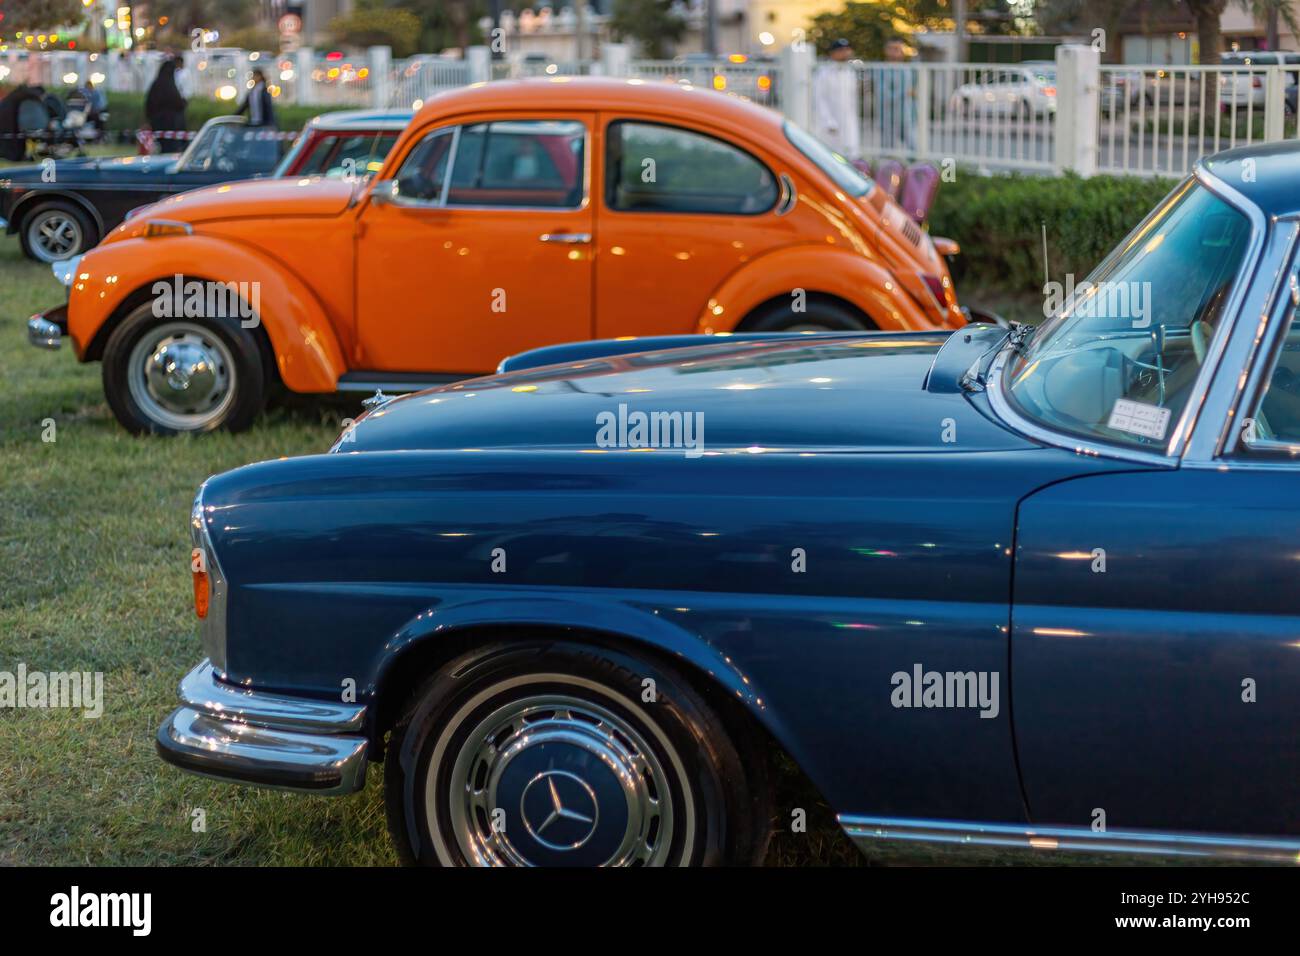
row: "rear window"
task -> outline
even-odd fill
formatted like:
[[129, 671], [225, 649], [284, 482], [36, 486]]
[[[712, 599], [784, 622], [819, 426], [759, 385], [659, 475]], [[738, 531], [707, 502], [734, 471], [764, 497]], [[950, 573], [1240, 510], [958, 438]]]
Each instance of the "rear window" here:
[[611, 122], [607, 138], [607, 179], [606, 200], [609, 209], [624, 211], [746, 215], [765, 213], [775, 205], [779, 192], [775, 176], [760, 160], [734, 145], [698, 132], [666, 125], [628, 121]]
[[874, 182], [858, 171], [846, 158], [835, 152], [806, 131], [786, 120], [784, 127], [786, 135], [793, 145], [827, 174], [841, 190], [854, 197], [862, 197], [868, 195], [875, 186]]

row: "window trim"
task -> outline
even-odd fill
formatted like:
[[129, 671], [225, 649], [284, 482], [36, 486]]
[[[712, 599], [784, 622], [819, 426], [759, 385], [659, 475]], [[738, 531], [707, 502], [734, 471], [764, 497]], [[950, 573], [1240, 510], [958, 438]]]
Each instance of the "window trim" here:
[[[393, 181], [398, 181], [398, 175], [419, 146], [429, 137], [449, 132], [454, 138], [448, 153], [447, 170], [438, 200], [409, 199], [397, 194], [396, 204], [403, 207], [454, 210], [489, 210], [546, 213], [550, 214], [580, 211], [588, 206], [590, 195], [590, 183], [591, 125], [578, 116], [562, 117], [495, 117], [437, 127], [428, 131], [404, 156], [394, 172]], [[572, 122], [583, 126], [583, 159], [581, 171], [582, 191], [577, 205], [556, 206], [487, 204], [449, 204], [448, 200], [455, 165], [459, 152], [461, 133], [466, 126], [487, 125], [489, 137], [492, 124], [506, 122]]]
[[[1241, 193], [1210, 172], [1200, 160], [1189, 178], [1247, 217], [1252, 228], [1248, 246], [1224, 310], [1223, 321], [1212, 340], [1182, 413], [1174, 423], [1167, 449], [1159, 452], [1116, 444], [1100, 438], [1086, 438], [1050, 428], [1020, 411], [1006, 392], [1004, 369], [1013, 352], [1005, 345], [989, 368], [986, 391], [995, 415], [1012, 431], [1060, 448], [1111, 459], [1169, 467], [1204, 464], [1195, 447], [1198, 436], [1212, 431], [1217, 443], [1234, 416], [1230, 413], [1215, 423], [1204, 420], [1212, 400], [1225, 386], [1219, 377], [1220, 362], [1237, 330], [1247, 296], [1257, 284], [1256, 274], [1264, 258], [1264, 244], [1267, 228], [1264, 213]], [[1134, 232], [1164, 207], [1173, 193], [1184, 188], [1188, 180], [1182, 180], [1135, 228]], [[1221, 468], [1225, 463], [1221, 457], [1211, 456], [1207, 465]]]
[[[603, 160], [604, 170], [604, 186], [601, 197], [603, 210], [613, 214], [648, 215], [742, 216], [747, 218], [768, 215], [774, 211], [781, 201], [781, 191], [779, 178], [769, 165], [747, 148], [721, 136], [695, 128], [678, 124], [632, 117], [619, 117], [607, 121], [603, 130], [605, 145]], [[691, 134], [723, 144], [750, 158], [771, 177], [776, 193], [772, 203], [764, 209], [756, 212], [739, 212], [676, 210], [643, 210], [618, 208], [611, 203], [616, 181], [610, 162], [610, 151], [614, 146], [613, 126], [625, 123], [657, 127]]]
[[[1258, 414], [1270, 388], [1272, 375], [1282, 355], [1289, 331], [1300, 331], [1300, 221], [1295, 217], [1282, 217], [1276, 222], [1290, 225], [1292, 229], [1282, 260], [1284, 264], [1270, 293], [1264, 313], [1270, 329], [1254, 346], [1246, 362], [1250, 370], [1239, 401], [1226, 418], [1220, 436], [1217, 462], [1233, 468], [1282, 467], [1290, 469], [1300, 468], [1300, 441], [1263, 439], [1248, 443], [1243, 440], [1238, 422]], [[1250, 409], [1250, 415], [1238, 414]]]

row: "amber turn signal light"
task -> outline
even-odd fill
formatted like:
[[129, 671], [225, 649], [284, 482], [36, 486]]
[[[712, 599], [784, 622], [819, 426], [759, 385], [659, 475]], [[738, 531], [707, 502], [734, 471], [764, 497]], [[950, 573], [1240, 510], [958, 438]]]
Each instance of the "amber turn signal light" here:
[[193, 581], [194, 601], [196, 616], [200, 619], [205, 619], [208, 613], [210, 593], [209, 582], [204, 553], [202, 549], [196, 548], [192, 552], [192, 560], [191, 564]]
[[144, 238], [155, 238], [172, 236], [189, 235], [194, 232], [191, 224], [165, 220], [151, 220], [144, 226]]

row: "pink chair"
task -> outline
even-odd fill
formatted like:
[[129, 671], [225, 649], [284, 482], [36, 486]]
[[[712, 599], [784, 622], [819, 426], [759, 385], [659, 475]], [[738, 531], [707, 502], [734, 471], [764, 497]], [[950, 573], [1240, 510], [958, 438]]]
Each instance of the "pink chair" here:
[[912, 218], [919, 224], [924, 224], [936, 196], [940, 181], [940, 173], [933, 165], [926, 163], [917, 163], [907, 169], [903, 184], [898, 196], [898, 202], [908, 214]]
[[875, 175], [875, 180], [891, 198], [897, 199], [901, 188], [904, 175], [904, 168], [901, 163], [893, 159], [885, 159], [880, 161], [876, 168]]
[[860, 158], [851, 160], [851, 164], [856, 170], [869, 179], [873, 177], [872, 169], [869, 163], [863, 159]]

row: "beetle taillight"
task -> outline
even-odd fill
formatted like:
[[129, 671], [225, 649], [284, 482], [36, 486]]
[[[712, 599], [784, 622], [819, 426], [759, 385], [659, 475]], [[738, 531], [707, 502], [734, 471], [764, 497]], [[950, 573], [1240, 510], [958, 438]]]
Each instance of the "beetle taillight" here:
[[942, 309], [946, 309], [948, 305], [947, 289], [944, 281], [942, 277], [933, 274], [921, 273], [921, 278], [935, 298], [937, 305]]

